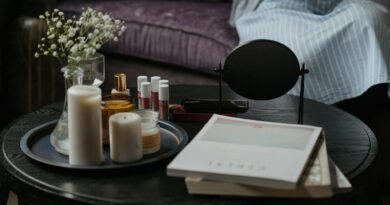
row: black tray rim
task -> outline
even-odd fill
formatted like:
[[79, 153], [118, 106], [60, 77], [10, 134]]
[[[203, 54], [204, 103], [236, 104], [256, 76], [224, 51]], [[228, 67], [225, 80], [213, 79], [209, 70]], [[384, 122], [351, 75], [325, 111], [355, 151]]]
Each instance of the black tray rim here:
[[87, 166], [71, 165], [67, 163], [57, 162], [45, 159], [37, 155], [32, 152], [28, 145], [29, 138], [34, 137], [33, 134], [48, 126], [52, 126], [56, 124], [59, 120], [53, 120], [37, 126], [31, 129], [23, 135], [20, 141], [20, 147], [23, 153], [31, 159], [40, 163], [54, 167], [66, 169], [71, 170], [78, 170], [80, 171], [85, 170], [89, 171], [98, 170], [115, 170], [137, 168], [142, 167], [147, 165], [151, 165], [158, 162], [163, 161], [172, 157], [179, 152], [185, 147], [188, 142], [189, 138], [187, 132], [183, 128], [176, 124], [169, 121], [158, 121], [159, 126], [168, 131], [174, 134], [171, 129], [175, 130], [181, 134], [181, 136], [176, 136], [179, 140], [179, 144], [175, 148], [153, 158], [142, 161], [131, 163], [115, 163], [115, 166], [109, 166], [93, 165]]

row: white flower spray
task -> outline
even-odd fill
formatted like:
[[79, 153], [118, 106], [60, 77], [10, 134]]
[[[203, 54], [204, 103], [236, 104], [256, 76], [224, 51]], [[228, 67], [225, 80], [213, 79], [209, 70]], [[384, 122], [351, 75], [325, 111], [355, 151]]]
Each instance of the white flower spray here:
[[84, 9], [78, 20], [74, 18], [72, 19], [66, 19], [63, 12], [55, 8], [52, 13], [46, 11], [44, 15], [40, 15], [38, 19], [45, 20], [48, 27], [46, 34], [46, 37], [41, 38], [41, 42], [37, 47], [37, 51], [34, 56], [37, 58], [42, 55], [50, 55], [57, 58], [62, 65], [73, 64], [77, 64], [80, 60], [88, 58], [94, 55], [98, 49], [100, 49], [102, 45], [111, 40], [118, 41], [118, 38], [126, 29], [123, 21], [111, 17], [110, 15], [99, 12], [91, 8]]

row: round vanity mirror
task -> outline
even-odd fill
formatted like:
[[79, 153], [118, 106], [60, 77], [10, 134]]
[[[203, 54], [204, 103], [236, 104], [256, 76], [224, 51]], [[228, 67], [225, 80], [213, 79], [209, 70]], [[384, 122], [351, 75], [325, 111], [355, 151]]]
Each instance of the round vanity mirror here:
[[278, 97], [286, 93], [295, 85], [300, 73], [300, 66], [297, 58], [293, 52], [286, 46], [276, 41], [266, 40], [260, 39], [262, 40], [254, 40], [237, 47], [229, 54], [224, 63], [224, 78], [233, 91], [241, 95], [250, 99], [259, 100], [266, 100]]

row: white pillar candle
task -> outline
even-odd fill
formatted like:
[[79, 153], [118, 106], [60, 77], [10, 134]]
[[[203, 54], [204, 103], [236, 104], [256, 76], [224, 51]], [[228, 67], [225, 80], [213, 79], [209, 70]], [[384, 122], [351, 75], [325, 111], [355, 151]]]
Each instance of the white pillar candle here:
[[68, 107], [69, 144], [69, 163], [72, 165], [96, 165], [102, 163], [103, 159], [102, 137], [101, 102], [101, 92], [100, 88], [91, 86], [81, 85], [75, 85], [68, 89], [67, 93]]
[[109, 120], [110, 140], [110, 151], [111, 159], [116, 162], [122, 163], [133, 162], [141, 159], [143, 153], [142, 146], [141, 123], [141, 117], [134, 113], [125, 112], [123, 113], [117, 113], [111, 116]]

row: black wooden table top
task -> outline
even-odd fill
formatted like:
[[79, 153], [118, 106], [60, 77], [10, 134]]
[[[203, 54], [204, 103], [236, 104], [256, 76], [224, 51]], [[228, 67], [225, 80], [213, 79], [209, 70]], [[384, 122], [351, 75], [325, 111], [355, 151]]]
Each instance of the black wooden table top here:
[[[328, 199], [285, 199], [203, 196], [193, 196], [187, 194], [183, 178], [166, 177], [166, 169], [167, 161], [139, 170], [126, 170], [118, 172], [77, 172], [43, 165], [30, 159], [24, 155], [19, 146], [20, 138], [29, 130], [48, 121], [58, 119], [62, 108], [60, 103], [45, 107], [18, 119], [1, 133], [2, 146], [0, 156], [2, 167], [0, 175], [1, 183], [6, 184], [19, 195], [21, 200], [27, 204], [77, 204], [81, 203], [92, 204], [257, 204], [261, 203], [272, 204], [312, 204], [313, 202], [321, 204], [328, 204], [345, 198], [338, 196]], [[305, 100], [304, 124], [320, 126], [325, 130], [328, 153], [346, 176], [353, 181], [369, 167], [375, 158], [377, 150], [377, 142], [375, 136], [365, 124], [350, 114], [333, 107], [309, 100]], [[278, 122], [296, 123], [297, 119], [298, 98], [286, 95], [276, 99], [267, 101], [250, 101], [250, 110], [239, 117]], [[171, 86], [171, 102], [178, 102], [182, 99], [189, 98], [216, 98], [218, 91], [217, 87], [197, 86]], [[191, 138], [201, 129], [202, 123], [176, 122], [186, 130]], [[224, 98], [241, 98], [224, 87]]]

